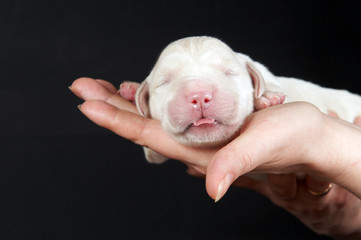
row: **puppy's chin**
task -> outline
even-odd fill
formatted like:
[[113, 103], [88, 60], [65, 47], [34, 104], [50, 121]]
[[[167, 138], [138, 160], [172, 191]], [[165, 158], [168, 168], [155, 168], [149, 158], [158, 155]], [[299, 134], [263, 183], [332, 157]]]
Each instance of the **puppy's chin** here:
[[235, 138], [239, 134], [240, 125], [227, 125], [217, 122], [207, 124], [203, 124], [196, 126], [193, 124], [189, 125], [184, 131], [175, 133], [171, 133], [175, 138], [179, 142], [186, 145], [193, 146], [211, 147], [223, 145], [229, 142]]

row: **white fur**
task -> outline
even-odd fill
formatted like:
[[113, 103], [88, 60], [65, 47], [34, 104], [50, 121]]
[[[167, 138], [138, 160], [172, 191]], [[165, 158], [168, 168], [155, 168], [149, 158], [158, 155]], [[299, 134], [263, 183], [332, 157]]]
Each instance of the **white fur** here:
[[[170, 133], [180, 142], [192, 145], [212, 145], [223, 144], [233, 138], [247, 116], [254, 111], [255, 94], [251, 76], [247, 68], [247, 64], [251, 64], [262, 75], [264, 87], [261, 86], [261, 93], [268, 92], [281, 92], [287, 96], [285, 102], [298, 101], [307, 101], [317, 106], [323, 112], [333, 111], [342, 119], [352, 122], [357, 115], [361, 115], [361, 97], [343, 90], [336, 90], [322, 87], [299, 79], [279, 77], [274, 76], [266, 67], [243, 54], [234, 52], [225, 44], [217, 39], [209, 37], [190, 37], [173, 42], [165, 48], [150, 74], [142, 85], [148, 87], [149, 98], [148, 105], [141, 104], [141, 94], [137, 93], [137, 106], [142, 113], [149, 111], [149, 117], [160, 120], [164, 129]], [[218, 111], [212, 110], [211, 114], [217, 120], [224, 121], [223, 129], [217, 130], [211, 130], [207, 133], [187, 131], [187, 123], [192, 121], [192, 117], [182, 107], [187, 108], [185, 101], [178, 98], [184, 98], [186, 94], [200, 89], [214, 93], [214, 101], [215, 107], [219, 107]], [[161, 162], [165, 159], [150, 150], [146, 150], [147, 159], [152, 162]]]

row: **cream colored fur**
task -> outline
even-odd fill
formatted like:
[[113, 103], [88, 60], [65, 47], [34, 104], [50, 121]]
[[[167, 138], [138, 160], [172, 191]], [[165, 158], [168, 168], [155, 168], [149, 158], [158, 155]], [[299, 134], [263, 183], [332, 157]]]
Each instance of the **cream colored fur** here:
[[[322, 111], [326, 113], [330, 111], [335, 112], [341, 118], [351, 123], [357, 115], [361, 115], [361, 97], [344, 90], [338, 90], [326, 88], [298, 79], [274, 76], [266, 67], [243, 54], [235, 52], [220, 40], [209, 37], [189, 37], [174, 42], [165, 48], [150, 74], [142, 84], [137, 93], [136, 100], [139, 111], [145, 116], [160, 120], [164, 129], [172, 135], [181, 143], [192, 145], [212, 145], [223, 144], [232, 139], [249, 114], [253, 113], [255, 106], [255, 101], [260, 101], [260, 97], [266, 93], [280, 93], [286, 95], [285, 102], [298, 101], [306, 101], [315, 105]], [[214, 134], [200, 135], [188, 133], [184, 126], [175, 125], [172, 119], [179, 108], [180, 114], [187, 116], [174, 98], [179, 98], [179, 91], [189, 92], [200, 88], [217, 93], [217, 103], [224, 108], [219, 110], [226, 120], [224, 120], [227, 125], [222, 131], [215, 131]], [[149, 162], [162, 163], [166, 158], [146, 148], [146, 156]], [[180, 117], [176, 117], [178, 122], [187, 121]], [[172, 107], [176, 108], [173, 112]]]

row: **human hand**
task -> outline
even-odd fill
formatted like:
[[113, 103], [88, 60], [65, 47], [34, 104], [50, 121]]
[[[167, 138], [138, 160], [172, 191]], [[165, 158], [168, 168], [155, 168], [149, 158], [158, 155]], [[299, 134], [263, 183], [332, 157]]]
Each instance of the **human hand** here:
[[[323, 162], [315, 165], [310, 156], [318, 153], [306, 152], [318, 141], [324, 140], [316, 136], [322, 136], [324, 129], [322, 125], [324, 116], [311, 105], [304, 103], [296, 103], [273, 107], [252, 115], [241, 131], [241, 135], [230, 144], [218, 151], [219, 149], [195, 148], [179, 144], [163, 131], [158, 121], [143, 118], [138, 114], [134, 105], [126, 101], [116, 94], [116, 89], [110, 83], [100, 80], [82, 78], [75, 81], [71, 88], [74, 93], [85, 100], [81, 108], [82, 112], [94, 122], [138, 144], [149, 147], [158, 152], [171, 158], [180, 160], [189, 166], [188, 172], [193, 175], [202, 176], [207, 175], [207, 190], [212, 198], [221, 198], [230, 184], [234, 181], [234, 185], [251, 188], [267, 196], [275, 203], [299, 217], [307, 225], [319, 232], [326, 232], [325, 228], [320, 225], [314, 226], [315, 220], [320, 219], [327, 225], [329, 219], [337, 213], [334, 206], [339, 206], [341, 202], [334, 198], [341, 195], [349, 207], [349, 195], [359, 200], [346, 190], [335, 185], [330, 193], [321, 198], [314, 197], [306, 190], [309, 188], [317, 192], [323, 189], [333, 175], [336, 176], [339, 172], [324, 174]], [[250, 171], [280, 173], [284, 175], [269, 175], [268, 181], [256, 181], [246, 177], [237, 177]], [[309, 175], [304, 182], [298, 181], [292, 173], [302, 171], [317, 176], [327, 176], [321, 181]], [[233, 176], [225, 182], [224, 175], [229, 169], [233, 169]], [[245, 149], [251, 149], [255, 148], [254, 152], [245, 152]], [[289, 144], [291, 136], [294, 143], [290, 148]], [[350, 213], [346, 210], [344, 216]], [[261, 154], [253, 155], [258, 153], [257, 147]], [[301, 129], [303, 134], [298, 134]], [[243, 167], [241, 172], [239, 166]]]
[[182, 145], [175, 141], [168, 134], [163, 131], [159, 122], [154, 120], [142, 117], [138, 112], [135, 105], [120, 97], [117, 93], [117, 89], [111, 84], [103, 80], [98, 80], [87, 78], [80, 78], [75, 81], [70, 88], [72, 92], [85, 101], [81, 106], [81, 111], [91, 120], [99, 125], [108, 129], [123, 137], [143, 146], [147, 146], [156, 151], [172, 159], [180, 160], [189, 166], [189, 173], [195, 175], [204, 176], [209, 160], [216, 150], [214, 149], [200, 149]]
[[[272, 202], [288, 211], [297, 217], [308, 227], [318, 233], [341, 239], [361, 239], [361, 200], [352, 193], [336, 184], [330, 184], [329, 182], [337, 179], [347, 167], [338, 164], [335, 160], [345, 161], [345, 158], [323, 158], [328, 155], [325, 151], [329, 151], [335, 147], [342, 147], [322, 138], [331, 136], [323, 132], [325, 128], [325, 118], [329, 118], [306, 104], [291, 104], [293, 109], [288, 109], [287, 105], [281, 106], [257, 113], [248, 119], [248, 126], [244, 127], [239, 137], [216, 153], [209, 165], [207, 175], [209, 187], [207, 191], [213, 191], [213, 195], [217, 192], [216, 199], [222, 197], [230, 183], [240, 175], [251, 170], [255, 172], [272, 172], [276, 174], [268, 174], [268, 179], [258, 186], [258, 191], [268, 197]], [[298, 179], [294, 172], [301, 172], [308, 173], [303, 180]], [[357, 117], [353, 123], [360, 126], [361, 118]], [[344, 122], [337, 122], [348, 127], [353, 128]], [[318, 142], [322, 144], [329, 143], [324, 146], [317, 146]], [[332, 129], [332, 125], [326, 127]], [[217, 179], [218, 175], [223, 177]], [[317, 152], [311, 151], [317, 149]]]
[[[338, 144], [329, 141], [330, 131], [330, 120], [316, 108], [306, 103], [296, 103], [280, 105], [260, 111], [250, 116], [241, 131], [240, 136], [219, 151], [213, 148], [197, 148], [182, 145], [176, 142], [166, 133], [162, 129], [158, 121], [143, 118], [137, 112], [135, 106], [117, 95], [115, 87], [106, 81], [87, 78], [82, 78], [75, 81], [71, 88], [74, 93], [85, 100], [81, 108], [82, 112], [96, 123], [138, 144], [149, 147], [166, 156], [183, 161], [191, 168], [189, 173], [200, 174], [207, 174], [207, 189], [210, 196], [214, 198], [222, 196], [232, 181], [245, 173], [252, 171], [256, 172], [279, 173], [287, 174], [300, 171], [320, 176], [331, 182], [335, 180], [341, 182], [345, 181], [341, 176], [346, 167], [341, 164], [348, 161], [336, 161], [329, 151], [330, 147], [336, 152]], [[343, 122], [340, 124], [336, 123], [335, 128], [342, 124], [344, 138], [354, 137], [349, 131], [360, 133], [360, 129], [354, 129]], [[234, 177], [225, 184], [223, 180], [228, 170]], [[319, 156], [324, 158], [316, 162], [314, 156]], [[353, 147], [351, 140], [345, 149]], [[223, 182], [222, 190], [218, 186]]]

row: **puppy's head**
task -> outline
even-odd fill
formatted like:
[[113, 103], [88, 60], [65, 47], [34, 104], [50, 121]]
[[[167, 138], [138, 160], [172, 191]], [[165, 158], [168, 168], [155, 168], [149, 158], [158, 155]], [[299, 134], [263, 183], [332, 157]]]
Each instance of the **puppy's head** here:
[[180, 142], [192, 145], [215, 145], [223, 143], [231, 139], [237, 132], [247, 116], [253, 111], [254, 94], [258, 94], [259, 87], [256, 93], [252, 84], [252, 79], [256, 80], [257, 75], [252, 74], [252, 65], [230, 49], [226, 44], [214, 38], [206, 37], [190, 37], [173, 42], [164, 49], [150, 74], [142, 84], [137, 93], [136, 100], [138, 110], [145, 116], [160, 120], [164, 129], [176, 138]]

